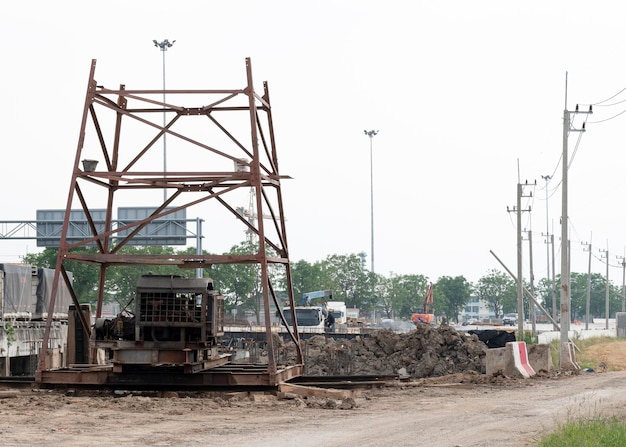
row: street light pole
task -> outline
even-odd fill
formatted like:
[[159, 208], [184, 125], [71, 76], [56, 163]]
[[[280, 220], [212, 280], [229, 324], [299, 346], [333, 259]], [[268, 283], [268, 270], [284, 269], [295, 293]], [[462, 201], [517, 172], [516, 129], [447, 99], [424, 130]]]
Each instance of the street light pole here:
[[369, 130], [371, 131], [364, 130], [365, 135], [367, 135], [370, 139], [370, 205], [370, 209], [371, 244], [371, 272], [374, 273], [375, 272], [374, 267], [374, 220], [373, 197], [373, 138], [379, 131]]
[[[168, 48], [172, 47], [175, 42], [175, 39], [170, 43], [168, 39], [166, 39], [158, 43], [157, 40], [153, 40], [155, 47], [159, 47], [162, 52], [162, 64], [163, 92], [163, 107], [165, 110], [166, 92], [165, 94], [166, 84], [165, 53]], [[166, 140], [166, 134], [164, 130], [163, 137], [163, 169], [164, 173], [167, 172]], [[166, 113], [164, 109], [163, 116], [163, 129], [166, 125]], [[167, 199], [167, 190], [168, 189], [164, 188], [163, 193], [164, 203]]]

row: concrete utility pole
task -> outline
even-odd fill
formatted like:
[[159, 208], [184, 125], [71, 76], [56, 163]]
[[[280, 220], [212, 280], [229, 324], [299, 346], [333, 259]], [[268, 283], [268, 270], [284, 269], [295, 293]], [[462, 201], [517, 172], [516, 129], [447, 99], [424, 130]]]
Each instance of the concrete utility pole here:
[[528, 181], [523, 185], [520, 183], [517, 184], [517, 206], [511, 211], [507, 206], [507, 212], [516, 212], [517, 222], [517, 285], [517, 302], [518, 324], [518, 340], [523, 340], [524, 336], [524, 318], [523, 291], [522, 258], [522, 228], [521, 215], [523, 211], [531, 211], [530, 206], [527, 210], [522, 210], [521, 205], [521, 201], [522, 197], [532, 197], [532, 193], [528, 196], [523, 196], [523, 186], [528, 186]]
[[[532, 231], [530, 230], [528, 231], [529, 253], [529, 259], [530, 281], [530, 290], [533, 297], [535, 296], [534, 281], [533, 259], [532, 244]], [[529, 314], [531, 321], [532, 329], [532, 333], [533, 337], [537, 335], [536, 324], [536, 317], [535, 306], [533, 302], [529, 302]]]
[[551, 248], [552, 272], [551, 285], [552, 291], [551, 289], [552, 295], [552, 316], [555, 320], [557, 319], [556, 290], [556, 284], [555, 261], [555, 251], [554, 238], [554, 234], [551, 234], [550, 241], [551, 239]]
[[[570, 298], [571, 294], [570, 285], [568, 223], [568, 170], [569, 166], [568, 143], [569, 131], [585, 131], [584, 124], [581, 130], [571, 129], [571, 115], [579, 113], [592, 113], [591, 105], [588, 112], [582, 112], [578, 110], [578, 104], [574, 112], [567, 110], [567, 103], [563, 113], [563, 142], [562, 165], [562, 204], [561, 227], [561, 278], [560, 301], [560, 365], [561, 369], [578, 369], [575, 363], [572, 362], [569, 340], [570, 318]], [[566, 103], [567, 101], [567, 75], [566, 77]]]
[[626, 302], [624, 301], [626, 298], [626, 253], [624, 253], [624, 256], [618, 256], [617, 259], [621, 259], [623, 261], [621, 262], [622, 268], [622, 312], [625, 312], [626, 306]]
[[544, 236], [546, 237], [547, 257], [547, 271], [546, 278], [550, 278], [550, 240], [549, 217], [548, 194], [548, 183], [551, 178], [550, 175], [541, 176], [545, 181], [545, 190], [546, 212], [546, 232]]
[[587, 286], [586, 297], [585, 329], [588, 330], [589, 328], [590, 301], [591, 287], [591, 253], [592, 247], [591, 243], [581, 242], [582, 245], [585, 245], [584, 251], [589, 251], [588, 264]]
[[609, 257], [608, 242], [607, 245], [607, 249], [600, 249], [601, 254], [602, 252], [602, 257], [606, 259], [606, 264], [605, 287], [605, 329], [609, 330]]
[[[548, 182], [553, 178], [549, 175], [542, 176], [542, 179], [546, 181], [545, 188], [546, 214], [546, 233], [541, 235], [546, 237], [547, 264], [546, 262], [547, 270], [546, 277], [550, 282], [550, 274], [551, 270], [550, 263], [550, 247], [552, 244], [552, 272], [554, 273], [554, 235], [550, 233], [549, 222], [549, 214], [548, 191]], [[556, 319], [556, 302], [555, 289], [554, 274], [553, 274], [551, 282], [552, 306], [552, 317]]]
[[370, 139], [370, 202], [371, 238], [371, 272], [374, 273], [375, 272], [374, 265], [374, 206], [373, 179], [373, 137], [376, 136], [379, 131], [377, 130], [369, 130], [371, 131], [364, 130], [365, 135], [367, 135]]

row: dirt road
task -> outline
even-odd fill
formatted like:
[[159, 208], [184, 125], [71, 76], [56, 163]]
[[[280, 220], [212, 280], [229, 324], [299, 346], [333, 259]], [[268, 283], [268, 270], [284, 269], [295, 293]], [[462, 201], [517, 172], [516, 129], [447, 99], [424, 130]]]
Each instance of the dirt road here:
[[582, 373], [574, 377], [518, 380], [502, 384], [459, 383], [454, 376], [443, 380], [427, 380], [406, 386], [369, 390], [353, 401], [278, 399], [271, 395], [256, 394], [251, 397], [240, 394], [231, 395], [229, 399], [212, 396], [193, 398], [175, 394], [166, 397], [122, 396], [83, 396], [79, 393], [61, 393], [46, 391], [22, 391], [19, 396], [0, 399], [0, 446], [57, 446], [71, 447], [93, 445], [100, 447], [145, 446], [169, 446], [306, 447], [336, 445], [344, 447], [397, 446], [465, 447], [476, 446], [531, 446], [539, 434], [572, 416], [595, 415], [603, 411], [626, 415], [626, 371], [601, 373]]

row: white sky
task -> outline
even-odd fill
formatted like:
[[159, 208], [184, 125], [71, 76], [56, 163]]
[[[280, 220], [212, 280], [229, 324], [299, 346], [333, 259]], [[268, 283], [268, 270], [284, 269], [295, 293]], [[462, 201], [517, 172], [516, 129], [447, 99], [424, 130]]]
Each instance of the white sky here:
[[[430, 278], [463, 275], [473, 283], [492, 268], [502, 268], [488, 251], [492, 250], [516, 272], [516, 216], [506, 210], [516, 205], [517, 181], [537, 183], [533, 199], [524, 199], [524, 228], [533, 232], [535, 279], [546, 276], [546, 226], [557, 236], [557, 273], [559, 269], [562, 130], [566, 71], [568, 75], [568, 109], [606, 100], [626, 87], [624, 2], [538, 1], [324, 1], [125, 1], [89, 2], [38, 0], [5, 4], [0, 19], [3, 67], [0, 71], [1, 220], [35, 220], [36, 209], [61, 209], [65, 207], [91, 59], [97, 59], [96, 80], [110, 88], [162, 88], [162, 54], [151, 40], [177, 40], [166, 55], [167, 89], [236, 88], [245, 86], [245, 57], [251, 57], [255, 84], [269, 83], [281, 173], [294, 178], [283, 183], [290, 259], [316, 262], [331, 254], [370, 253], [370, 175], [369, 140], [363, 130], [380, 130], [373, 141], [375, 240], [375, 272], [382, 274], [422, 274]], [[571, 228], [572, 271], [586, 273], [588, 256], [581, 243], [593, 239], [592, 271], [605, 272], [599, 249], [608, 247], [612, 281], [621, 285], [622, 269], [616, 256], [626, 253], [626, 208], [622, 203], [626, 114], [604, 122], [626, 109], [626, 92], [595, 108], [578, 146], [579, 133], [572, 133], [568, 141], [573, 159], [569, 173], [569, 212]], [[0, 262], [17, 262], [23, 254], [39, 250], [33, 241], [1, 240]], [[203, 248], [217, 253], [230, 248], [208, 239]], [[552, 175], [547, 219], [544, 175]], [[523, 245], [527, 265], [528, 242]], [[582, 114], [573, 123], [579, 127]]]

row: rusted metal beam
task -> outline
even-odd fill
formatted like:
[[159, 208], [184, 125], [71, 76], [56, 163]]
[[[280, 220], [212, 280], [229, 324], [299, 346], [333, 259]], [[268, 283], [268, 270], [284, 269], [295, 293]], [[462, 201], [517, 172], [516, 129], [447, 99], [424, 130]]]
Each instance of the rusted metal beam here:
[[[171, 265], [186, 268], [202, 269], [218, 264], [258, 264], [269, 357], [266, 371], [260, 374], [248, 372], [219, 378], [208, 376], [207, 381], [276, 383], [289, 375], [302, 373], [301, 351], [293, 368], [279, 369], [273, 356], [270, 304], [280, 307], [272, 277], [267, 273], [270, 265], [285, 269], [286, 289], [290, 306], [294, 303], [281, 186], [281, 181], [291, 178], [279, 172], [268, 85], [264, 82], [262, 95], [254, 90], [251, 60], [246, 58], [246, 86], [236, 89], [164, 90], [129, 89], [122, 83], [117, 89], [109, 89], [97, 83], [95, 76], [96, 60], [91, 64], [70, 187], [68, 193], [50, 304], [53, 309], [59, 275], [68, 261], [100, 266], [100, 280], [96, 316], [101, 317], [105, 272], [110, 267], [128, 265]], [[119, 250], [149, 224], [177, 211], [203, 209], [216, 203], [212, 210], [232, 219], [258, 238], [258, 248], [249, 253], [234, 255], [195, 254], [177, 255], [139, 255], [121, 254]], [[151, 216], [113, 228], [113, 203], [136, 203], [135, 193], [142, 191], [150, 193], [156, 189], [174, 192], [168, 197], [151, 204]], [[87, 218], [91, 234], [82, 240], [69, 242], [67, 238], [71, 209], [78, 200]], [[176, 166], [172, 171], [158, 170], [151, 158], [159, 140], [167, 136], [172, 145]], [[252, 221], [238, 214], [237, 200], [251, 188], [255, 191], [257, 216], [270, 216], [267, 227], [262, 217]], [[102, 371], [81, 371], [72, 377], [69, 372], [59, 377], [100, 382]], [[98, 228], [89, 210], [106, 208], [105, 228]], [[103, 161], [99, 170], [81, 167], [81, 160], [94, 157]], [[74, 249], [95, 245], [98, 253], [76, 253]], [[38, 377], [48, 378], [49, 374], [40, 358]], [[157, 355], [157, 361], [165, 359], [173, 353], [166, 350]], [[48, 322], [43, 345], [45, 351], [49, 338]], [[95, 361], [95, 351], [91, 351], [90, 362]], [[294, 341], [299, 341], [296, 327]], [[205, 362], [201, 368], [211, 365]]]

